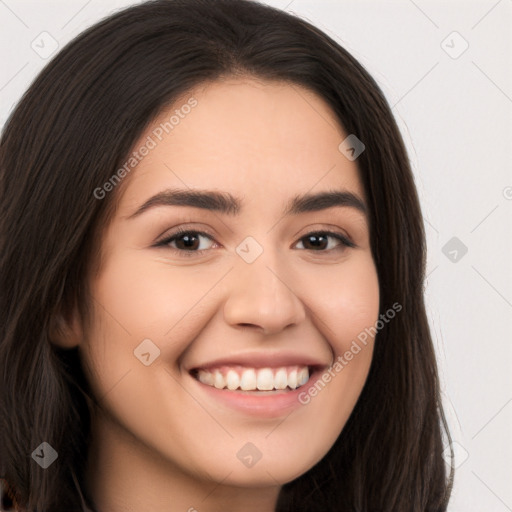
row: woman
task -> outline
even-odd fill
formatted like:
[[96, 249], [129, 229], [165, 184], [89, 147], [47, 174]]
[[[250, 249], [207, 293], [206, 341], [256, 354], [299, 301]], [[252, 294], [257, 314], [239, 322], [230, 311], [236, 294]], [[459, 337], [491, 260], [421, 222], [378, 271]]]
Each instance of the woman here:
[[440, 399], [436, 362], [424, 306], [425, 239], [420, 207], [405, 148], [393, 116], [377, 84], [351, 55], [311, 24], [276, 9], [246, 0], [158, 0], [124, 10], [90, 28], [64, 48], [33, 83], [5, 126], [0, 146], [1, 220], [1, 473], [19, 510], [136, 510], [380, 511], [446, 511], [453, 475], [444, 474], [443, 429], [451, 443]]

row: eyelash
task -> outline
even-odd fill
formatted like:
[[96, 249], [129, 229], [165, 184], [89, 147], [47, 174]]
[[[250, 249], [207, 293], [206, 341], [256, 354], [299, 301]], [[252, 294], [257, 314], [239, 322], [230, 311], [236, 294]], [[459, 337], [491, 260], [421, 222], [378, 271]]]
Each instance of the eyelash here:
[[[197, 235], [204, 236], [214, 242], [214, 238], [210, 234], [197, 230], [189, 230], [180, 228], [168, 236], [155, 244], [155, 247], [165, 247], [172, 250], [174, 252], [187, 257], [192, 257], [209, 250], [208, 249], [196, 250], [191, 250], [177, 249], [169, 246], [170, 243], [185, 235]], [[346, 248], [353, 248], [357, 246], [342, 234], [336, 232], [325, 230], [318, 231], [312, 231], [302, 236], [299, 240], [300, 241], [313, 235], [329, 236], [338, 240], [342, 243], [334, 249], [326, 250], [314, 250], [310, 249], [311, 252], [330, 253], [334, 251]]]

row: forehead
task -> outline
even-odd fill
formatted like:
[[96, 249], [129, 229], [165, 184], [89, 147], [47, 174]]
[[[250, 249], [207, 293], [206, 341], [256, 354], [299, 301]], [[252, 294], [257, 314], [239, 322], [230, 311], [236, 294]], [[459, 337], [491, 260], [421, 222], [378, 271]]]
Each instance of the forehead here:
[[216, 189], [243, 196], [249, 204], [252, 198], [260, 203], [263, 196], [266, 201], [282, 204], [295, 195], [335, 188], [347, 190], [364, 197], [355, 160], [350, 162], [339, 149], [339, 145], [347, 136], [332, 110], [322, 98], [305, 88], [296, 84], [233, 78], [201, 85], [181, 97], [155, 119], [134, 146], [134, 151], [147, 144], [152, 149], [141, 159], [132, 172], [120, 205], [123, 210], [136, 207], [144, 197], [156, 194], [165, 188]]

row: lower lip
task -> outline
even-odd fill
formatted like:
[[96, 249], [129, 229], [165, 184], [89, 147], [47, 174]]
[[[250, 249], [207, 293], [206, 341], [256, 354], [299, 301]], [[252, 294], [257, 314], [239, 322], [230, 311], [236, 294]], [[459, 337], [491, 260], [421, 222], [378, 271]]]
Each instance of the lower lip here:
[[210, 397], [224, 405], [248, 415], [256, 416], [262, 418], [271, 418], [283, 416], [288, 414], [295, 409], [304, 405], [299, 401], [299, 395], [306, 390], [310, 382], [314, 382], [320, 372], [316, 371], [310, 375], [308, 382], [296, 389], [287, 391], [281, 390], [277, 390], [270, 392], [258, 392], [236, 391], [225, 389], [219, 389], [202, 383], [198, 380], [190, 375], [190, 378], [195, 382], [199, 389]]

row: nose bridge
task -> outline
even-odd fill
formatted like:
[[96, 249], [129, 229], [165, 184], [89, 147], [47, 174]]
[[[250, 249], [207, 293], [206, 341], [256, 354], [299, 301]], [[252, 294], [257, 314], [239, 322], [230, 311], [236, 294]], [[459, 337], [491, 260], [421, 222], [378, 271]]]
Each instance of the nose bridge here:
[[251, 324], [259, 327], [268, 332], [272, 332], [280, 330], [291, 324], [299, 323], [305, 316], [305, 308], [293, 287], [291, 280], [290, 273], [284, 270], [286, 262], [280, 260], [278, 248], [271, 246], [269, 241], [272, 237], [267, 232], [265, 247], [253, 237], [248, 237], [242, 241], [236, 249], [237, 256], [232, 274], [224, 312], [226, 321], [230, 324]]

